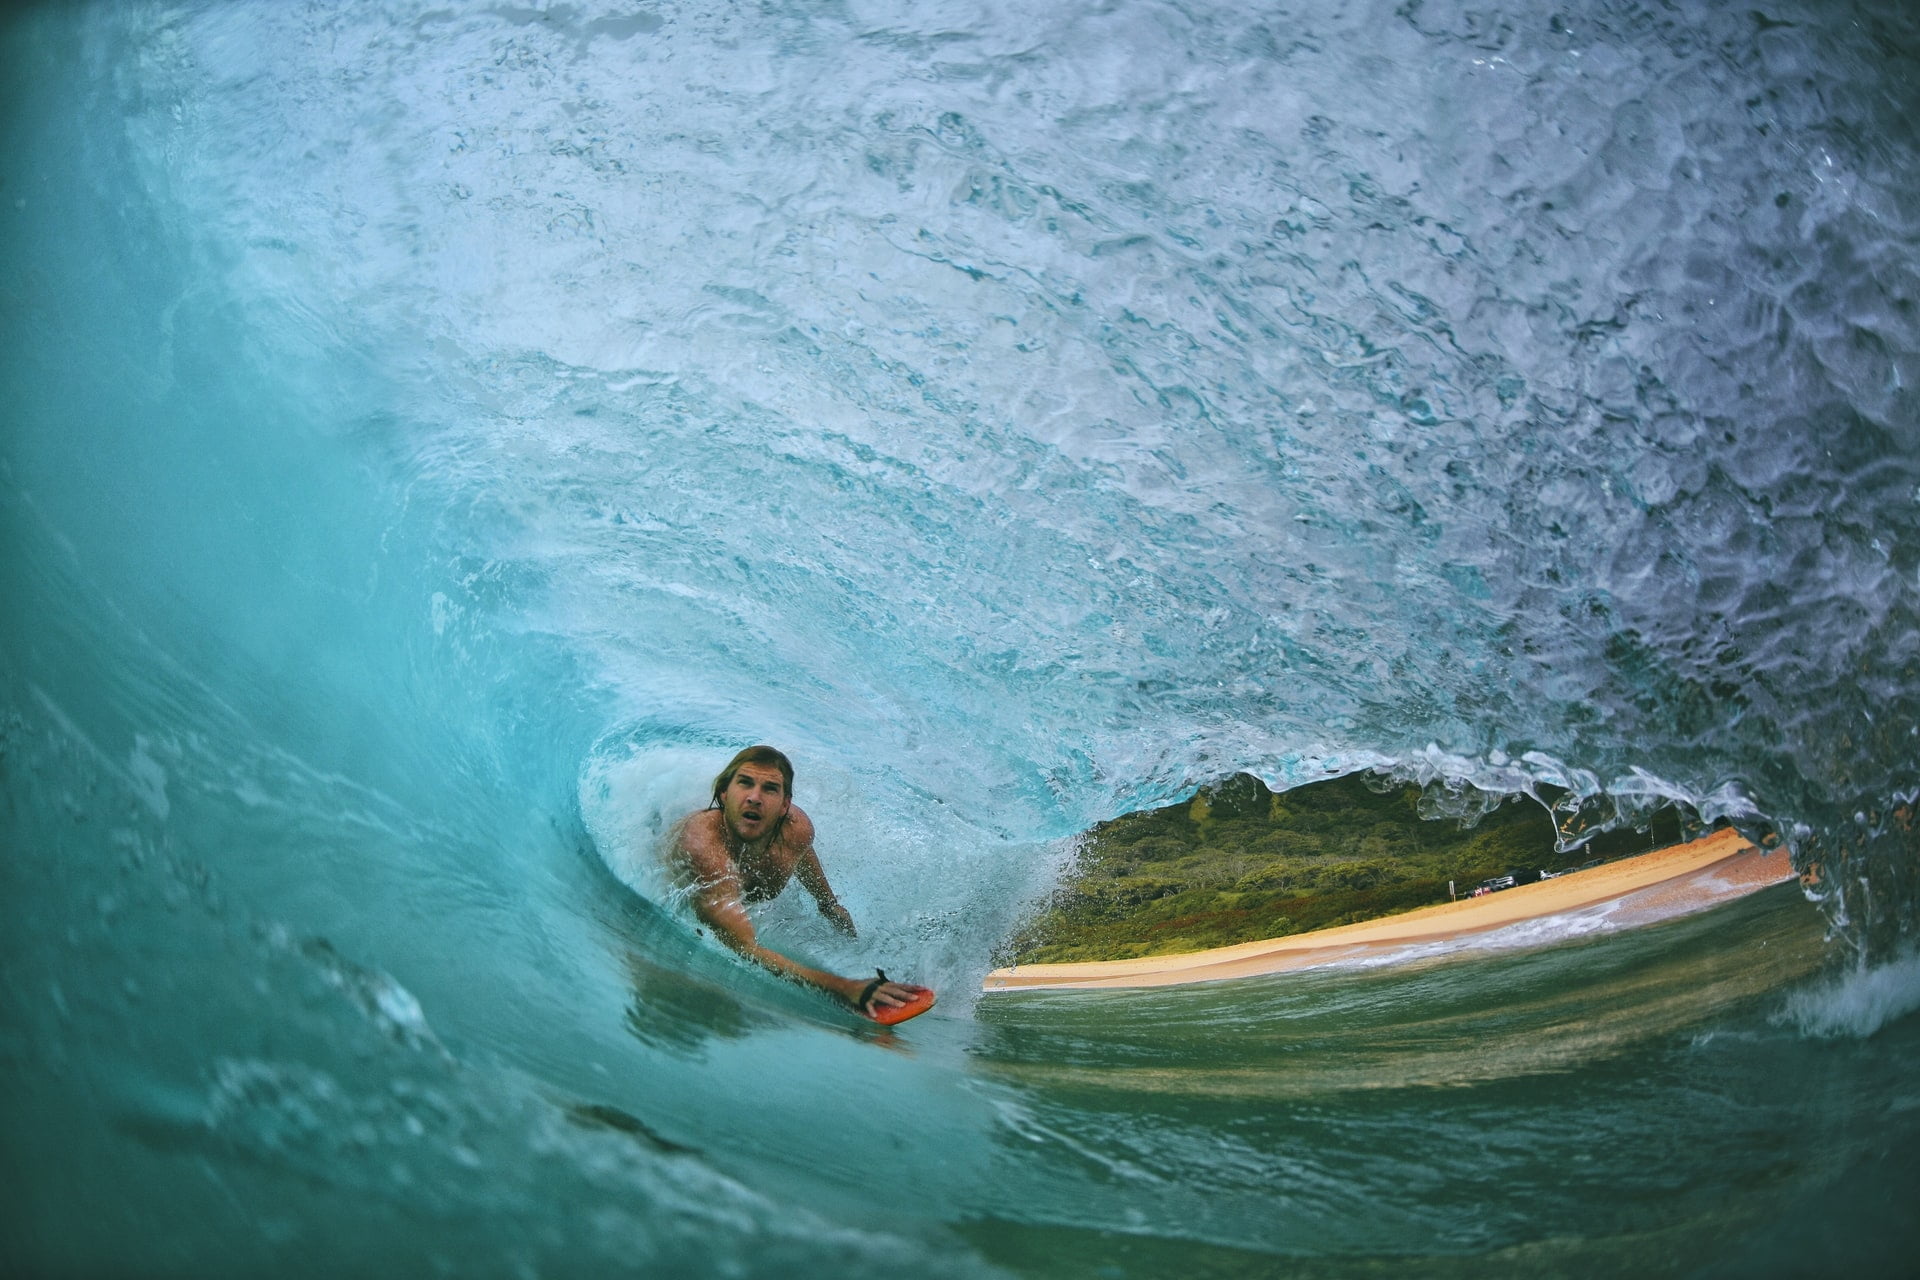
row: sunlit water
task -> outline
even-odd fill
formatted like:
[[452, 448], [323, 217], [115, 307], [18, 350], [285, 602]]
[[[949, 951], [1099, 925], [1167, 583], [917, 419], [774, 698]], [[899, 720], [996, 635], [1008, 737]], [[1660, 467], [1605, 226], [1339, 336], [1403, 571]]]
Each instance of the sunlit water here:
[[[1920, 972], [1913, 961], [1920, 490], [1916, 28], [1900, 6], [1460, 8], [1417, 3], [1338, 6], [41, 5], [6, 17], [1, 99], [0, 770], [5, 812], [0, 1267], [23, 1274], [949, 1275], [1904, 1274], [1920, 1252]], [[1470, 814], [1483, 788], [1559, 798], [1570, 837], [1678, 797], [1822, 864], [1820, 903], [1790, 885], [1694, 919], [1562, 946], [1146, 993], [974, 995], [1012, 930], [1059, 879], [1077, 830], [1239, 768], [1283, 786], [1366, 764], [1428, 784], [1434, 813]], [[857, 942], [787, 899], [761, 913], [770, 941], [848, 973], [880, 966], [942, 990], [937, 1011], [889, 1035], [721, 954], [669, 900], [650, 843], [734, 748], [761, 739], [789, 749]]]

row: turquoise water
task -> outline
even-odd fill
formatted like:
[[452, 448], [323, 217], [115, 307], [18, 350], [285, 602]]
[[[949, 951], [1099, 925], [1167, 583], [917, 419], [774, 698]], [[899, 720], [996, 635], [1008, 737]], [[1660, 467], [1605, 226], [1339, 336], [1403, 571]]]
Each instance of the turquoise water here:
[[[1511, 1275], [1908, 1273], [1920, 1255], [1914, 849], [1920, 501], [1916, 416], [1915, 26], [1899, 9], [1108, 6], [297, 6], [237, 4], [28, 7], [0, 24], [0, 405], [0, 781], [4, 781], [0, 1267], [21, 1274]], [[974, 995], [1088, 824], [1244, 768], [1280, 786], [1371, 764], [1425, 784], [1435, 814], [1469, 815], [1487, 790], [1559, 795], [1573, 837], [1676, 796], [1823, 864], [1817, 902], [1790, 885], [1699, 917], [1551, 946], [1147, 993]], [[660, 887], [649, 842], [735, 747], [783, 744], [858, 942], [783, 899], [759, 923], [776, 945], [851, 973], [876, 965], [943, 991], [934, 1013], [884, 1035], [719, 953]]]

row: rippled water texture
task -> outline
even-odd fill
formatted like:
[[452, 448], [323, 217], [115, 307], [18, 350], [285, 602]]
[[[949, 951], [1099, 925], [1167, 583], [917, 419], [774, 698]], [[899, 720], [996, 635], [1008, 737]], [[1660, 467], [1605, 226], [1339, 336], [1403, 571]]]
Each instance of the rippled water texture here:
[[[1462, 7], [1443, 4], [286, 5], [262, 3], [27, 5], [0, 19], [0, 638], [0, 943], [1, 1270], [42, 1273], [1202, 1274], [1896, 1272], [1913, 1256], [1918, 789], [1920, 30], [1901, 5]], [[1821, 883], [1634, 935], [1399, 972], [1327, 973], [1136, 997], [972, 997], [1007, 936], [1059, 878], [1075, 831], [1240, 768], [1280, 786], [1371, 764], [1427, 784], [1434, 813], [1470, 816], [1486, 790], [1559, 798], [1570, 839], [1673, 798], [1788, 842]], [[852, 973], [880, 964], [943, 990], [940, 1009], [888, 1038], [723, 956], [666, 900], [649, 843], [735, 747], [785, 745], [858, 942], [783, 900], [760, 918], [780, 946]]]

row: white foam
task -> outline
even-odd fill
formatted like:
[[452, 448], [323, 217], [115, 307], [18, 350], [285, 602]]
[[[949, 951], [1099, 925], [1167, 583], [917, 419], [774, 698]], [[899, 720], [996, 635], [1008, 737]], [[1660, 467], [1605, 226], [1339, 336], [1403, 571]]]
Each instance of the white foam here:
[[1874, 1035], [1885, 1025], [1920, 1010], [1920, 954], [1910, 954], [1880, 966], [1856, 968], [1838, 977], [1792, 993], [1781, 1016], [1808, 1035], [1823, 1038], [1853, 1037], [1863, 1039]]
[[670, 745], [645, 748], [625, 754], [596, 754], [583, 770], [579, 792], [582, 819], [607, 867], [627, 886], [656, 901], [664, 901], [669, 887], [659, 855], [660, 846], [673, 822], [704, 805], [714, 769], [712, 749]]

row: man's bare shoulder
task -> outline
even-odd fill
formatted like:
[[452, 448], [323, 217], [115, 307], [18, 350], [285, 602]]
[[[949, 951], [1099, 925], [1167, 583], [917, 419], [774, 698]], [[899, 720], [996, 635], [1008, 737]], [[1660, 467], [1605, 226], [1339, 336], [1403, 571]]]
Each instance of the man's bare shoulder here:
[[725, 862], [727, 855], [721, 827], [721, 816], [717, 810], [700, 810], [689, 814], [678, 823], [672, 831], [669, 846], [672, 853], [686, 860], [699, 863], [717, 858]]
[[812, 846], [815, 834], [814, 824], [799, 806], [790, 804], [782, 830], [782, 842], [802, 851]]

